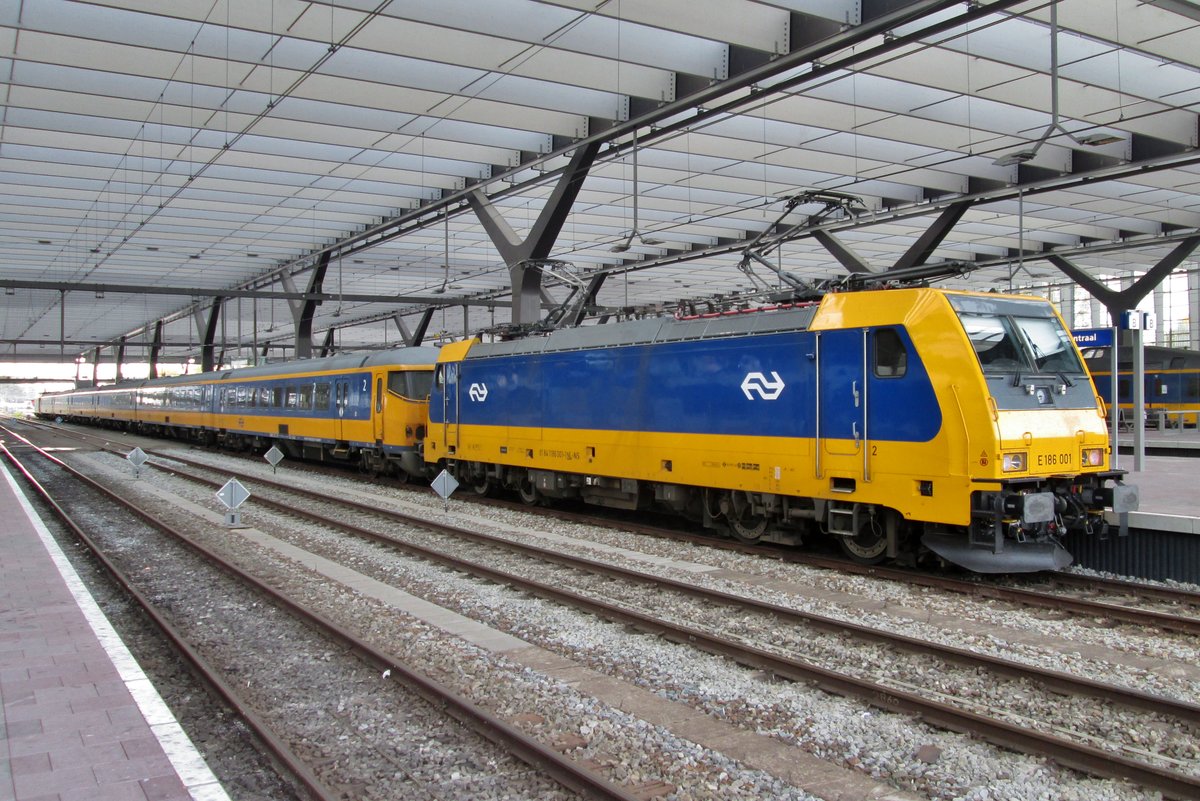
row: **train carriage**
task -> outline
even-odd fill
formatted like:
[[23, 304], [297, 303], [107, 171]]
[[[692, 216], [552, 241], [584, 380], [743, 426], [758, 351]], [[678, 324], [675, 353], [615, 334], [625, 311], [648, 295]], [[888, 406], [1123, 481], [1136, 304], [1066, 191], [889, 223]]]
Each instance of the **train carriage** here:
[[548, 335], [498, 343], [460, 342], [442, 348], [431, 399], [426, 459], [447, 465], [479, 492], [506, 485], [530, 502], [569, 497], [615, 508], [668, 508], [745, 540], [795, 541], [814, 530], [835, 537], [854, 558], [874, 562], [888, 557], [911, 560], [926, 552], [981, 572], [1057, 568], [1071, 561], [1057, 539], [1067, 528], [1101, 529], [1104, 507], [1126, 512], [1136, 505], [1136, 492], [1109, 469], [1103, 406], [1061, 321], [1045, 300], [921, 289], [829, 294], [818, 304], [683, 319], [659, 318], [552, 332]]
[[421, 476], [426, 468], [419, 450], [425, 433], [427, 400], [437, 349], [413, 347], [365, 355], [355, 354], [127, 383], [111, 387], [44, 395], [38, 402], [38, 415], [116, 426], [145, 433], [167, 435], [222, 444], [227, 447], [264, 449], [276, 443], [291, 456], [357, 462], [371, 473], [390, 472], [400, 476]]
[[[1186, 349], [1155, 346], [1146, 346], [1143, 353], [1144, 365], [1144, 397], [1148, 424], [1157, 426], [1161, 423], [1172, 426], [1196, 426], [1200, 420], [1200, 352]], [[1100, 395], [1108, 405], [1112, 403], [1112, 368], [1110, 347], [1090, 347], [1083, 350], [1084, 357]], [[1130, 346], [1122, 346], [1118, 351], [1118, 390], [1121, 413], [1127, 420], [1132, 413], [1132, 351]]]

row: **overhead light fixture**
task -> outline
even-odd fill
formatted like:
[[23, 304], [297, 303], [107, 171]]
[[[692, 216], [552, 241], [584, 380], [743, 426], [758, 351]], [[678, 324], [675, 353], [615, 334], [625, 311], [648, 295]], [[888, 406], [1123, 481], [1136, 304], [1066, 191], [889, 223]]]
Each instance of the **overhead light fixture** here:
[[624, 241], [611, 247], [609, 251], [618, 253], [624, 252], [629, 250], [635, 237], [644, 245], [649, 246], [655, 246], [665, 244], [662, 240], [642, 234], [635, 229], [629, 235]]
[[995, 166], [1005, 167], [1017, 165], [1030, 161], [1036, 157], [1037, 151], [1032, 149], [1013, 152], [996, 158], [993, 162]]
[[1123, 141], [1124, 137], [1116, 134], [1105, 132], [1096, 132], [1098, 133], [1089, 134], [1076, 138], [1076, 141], [1085, 146], [1096, 147]]

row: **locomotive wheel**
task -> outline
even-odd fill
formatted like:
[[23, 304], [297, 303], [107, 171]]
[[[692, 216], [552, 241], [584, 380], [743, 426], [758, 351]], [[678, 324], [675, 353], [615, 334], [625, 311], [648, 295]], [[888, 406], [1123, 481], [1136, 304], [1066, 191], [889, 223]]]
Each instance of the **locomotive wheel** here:
[[485, 475], [480, 475], [471, 479], [469, 486], [470, 490], [475, 494], [481, 497], [486, 497], [491, 494], [493, 487], [491, 479]]
[[852, 560], [861, 564], [871, 565], [880, 563], [886, 558], [887, 544], [887, 536], [884, 527], [876, 521], [869, 520], [859, 528], [858, 534], [854, 537], [839, 537], [839, 543], [844, 553]]
[[769, 520], [766, 515], [757, 515], [753, 513], [749, 497], [739, 492], [732, 492], [723, 498], [721, 504], [722, 509], [727, 519], [734, 538], [744, 543], [756, 543], [767, 530]]
[[525, 476], [521, 480], [517, 487], [517, 491], [520, 501], [527, 505], [536, 505], [540, 503], [542, 495], [533, 484], [531, 477]]
[[377, 463], [369, 453], [364, 452], [361, 454], [360, 471], [372, 479], [377, 479], [381, 472]]
[[751, 544], [757, 542], [767, 530], [768, 520], [766, 516], [757, 516], [746, 513], [739, 517], [729, 517], [730, 528], [734, 538], [744, 543]]

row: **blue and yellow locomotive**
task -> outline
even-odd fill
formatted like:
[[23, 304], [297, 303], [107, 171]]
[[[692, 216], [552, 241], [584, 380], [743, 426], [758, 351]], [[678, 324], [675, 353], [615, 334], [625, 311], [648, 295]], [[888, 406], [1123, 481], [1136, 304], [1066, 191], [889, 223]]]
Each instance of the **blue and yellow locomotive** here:
[[415, 347], [370, 354], [354, 354], [118, 384], [113, 386], [42, 395], [36, 406], [38, 416], [113, 426], [142, 433], [173, 436], [240, 449], [264, 449], [275, 443], [292, 457], [359, 463], [367, 472], [424, 477], [426, 468], [420, 450], [427, 423], [427, 401], [437, 349]]
[[797, 542], [811, 532], [833, 536], [853, 558], [871, 563], [890, 558], [911, 562], [929, 553], [979, 572], [1057, 569], [1072, 561], [1058, 539], [1067, 529], [1101, 530], [1105, 508], [1122, 513], [1137, 508], [1137, 489], [1121, 483], [1123, 472], [1109, 470], [1106, 413], [1070, 336], [1054, 309], [1042, 299], [917, 288], [828, 294], [818, 302], [739, 313], [651, 319], [554, 331], [546, 335], [486, 344], [473, 340], [443, 346], [435, 374], [425, 459], [448, 466], [462, 481], [482, 494], [496, 487], [514, 488], [527, 503], [564, 497], [621, 509], [662, 508], [749, 541]]

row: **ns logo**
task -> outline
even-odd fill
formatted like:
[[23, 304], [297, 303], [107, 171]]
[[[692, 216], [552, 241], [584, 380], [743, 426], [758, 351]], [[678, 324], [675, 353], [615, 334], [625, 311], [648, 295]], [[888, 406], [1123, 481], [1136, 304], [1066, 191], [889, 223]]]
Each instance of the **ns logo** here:
[[748, 400], [753, 400], [756, 394], [760, 400], [772, 401], [778, 398], [786, 386], [784, 381], [777, 372], [771, 370], [769, 378], [761, 372], [751, 372], [747, 374], [741, 383], [740, 388]]

